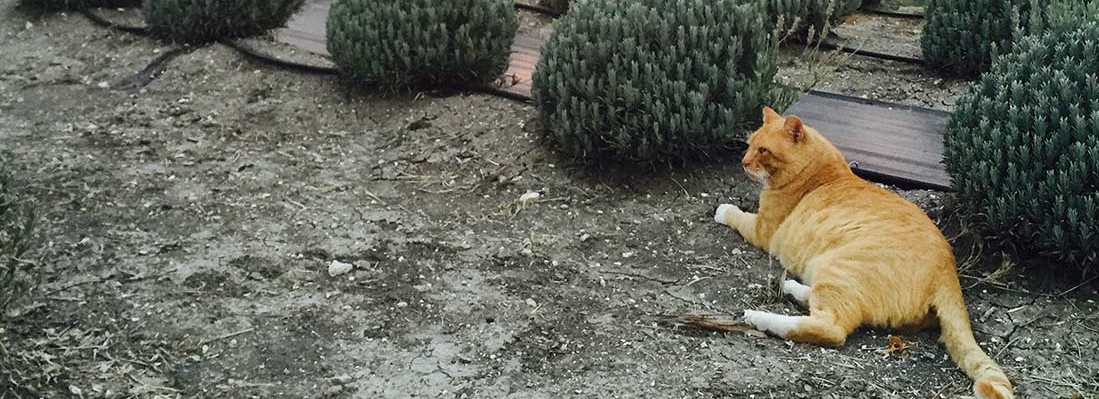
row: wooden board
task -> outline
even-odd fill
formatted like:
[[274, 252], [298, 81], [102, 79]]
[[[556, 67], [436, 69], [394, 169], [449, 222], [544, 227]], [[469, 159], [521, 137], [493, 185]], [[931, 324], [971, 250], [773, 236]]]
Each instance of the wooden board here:
[[[786, 113], [796, 114], [835, 143], [856, 167], [856, 171], [870, 179], [907, 186], [949, 190], [949, 180], [941, 163], [943, 148], [942, 136], [948, 115], [944, 112], [820, 92], [811, 92], [803, 95]], [[328, 56], [325, 44], [325, 26], [328, 10], [335, 0], [311, 0], [289, 23], [287, 27], [278, 31], [276, 39], [317, 54]], [[531, 78], [543, 42], [540, 38], [519, 34], [514, 41], [509, 68], [505, 74], [503, 90], [529, 98], [531, 91]]]
[[949, 190], [950, 182], [941, 162], [943, 151], [943, 134], [949, 114], [941, 111], [814, 91], [803, 95], [785, 113], [799, 116], [805, 123], [821, 132], [841, 150], [857, 171], [871, 179], [909, 186]]

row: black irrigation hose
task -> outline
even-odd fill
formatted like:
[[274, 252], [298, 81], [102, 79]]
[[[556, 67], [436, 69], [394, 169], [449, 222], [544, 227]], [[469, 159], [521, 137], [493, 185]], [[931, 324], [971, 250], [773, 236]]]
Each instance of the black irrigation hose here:
[[819, 43], [820, 48], [828, 50], [836, 50], [851, 54], [869, 57], [900, 62], [918, 65], [925, 65], [925, 59], [889, 54], [866, 50], [861, 50], [844, 46], [840, 46], [827, 39]]
[[[284, 60], [256, 50], [237, 41], [229, 40], [220, 40], [222, 44], [249, 58], [271, 65], [301, 72], [325, 75], [339, 75], [337, 68], [313, 65]], [[143, 87], [162, 72], [166, 63], [177, 56], [189, 51], [193, 51], [196, 47], [185, 47], [170, 51], [160, 56], [139, 73], [133, 84], [137, 87]], [[147, 27], [122, 25], [106, 20], [88, 9], [84, 9], [80, 12], [92, 22], [106, 28], [144, 36], [149, 34]], [[532, 101], [529, 96], [510, 92], [490, 86], [457, 86], [448, 88], [469, 92], [474, 92], [492, 95], [512, 100], [528, 103]]]
[[[132, 88], [139, 89], [145, 87], [162, 74], [167, 67], [168, 62], [181, 55], [194, 51], [195, 47], [187, 46], [174, 49], [164, 53], [156, 58], [134, 77], [128, 86]], [[149, 34], [148, 29], [143, 26], [134, 26], [118, 24], [105, 19], [88, 9], [81, 9], [81, 13], [92, 22], [106, 28], [127, 33], [145, 36]]]
[[96, 24], [106, 28], [128, 33], [140, 35], [148, 35], [149, 33], [147, 27], [141, 26], [133, 26], [118, 24], [107, 20], [101, 17], [89, 9], [83, 9], [79, 11], [91, 21]]
[[533, 103], [533, 100], [531, 96], [518, 93], [512, 92], [488, 85], [484, 85], [480, 86], [464, 87], [465, 91], [476, 92], [495, 96], [516, 101], [527, 103]]
[[[290, 69], [302, 72], [327, 75], [339, 75], [338, 69], [331, 67], [312, 65], [283, 60], [252, 48], [238, 41], [223, 40], [221, 43], [253, 59], [271, 65]], [[531, 97], [521, 94], [511, 92], [487, 85], [455, 85], [439, 87], [440, 89], [457, 91], [482, 93], [522, 102], [532, 102]]]
[[555, 18], [559, 17], [562, 15], [561, 13], [545, 7], [523, 3], [517, 2], [514, 4], [515, 8], [523, 10], [531, 11], [549, 16]]
[[861, 10], [869, 13], [892, 17], [908, 19], [921, 19], [925, 18], [925, 15], [921, 13], [909, 13], [896, 11], [877, 7], [866, 7]]
[[198, 48], [190, 46], [186, 46], [171, 50], [162, 54], [156, 58], [134, 77], [130, 87], [137, 89], [143, 88], [149, 84], [163, 73], [170, 61], [181, 55], [192, 52]]
[[319, 66], [284, 60], [277, 58], [254, 49], [235, 40], [221, 40], [220, 43], [235, 50], [245, 56], [270, 65], [289, 69], [301, 72], [326, 75], [338, 75], [339, 71], [333, 67]]

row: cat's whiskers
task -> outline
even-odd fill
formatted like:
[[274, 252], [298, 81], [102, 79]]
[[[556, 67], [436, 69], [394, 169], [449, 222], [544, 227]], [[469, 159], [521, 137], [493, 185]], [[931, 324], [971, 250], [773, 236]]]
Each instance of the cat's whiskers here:
[[762, 184], [766, 188], [769, 186], [770, 176], [766, 171], [762, 170], [752, 170], [744, 167], [745, 172], [749, 175], [751, 179]]

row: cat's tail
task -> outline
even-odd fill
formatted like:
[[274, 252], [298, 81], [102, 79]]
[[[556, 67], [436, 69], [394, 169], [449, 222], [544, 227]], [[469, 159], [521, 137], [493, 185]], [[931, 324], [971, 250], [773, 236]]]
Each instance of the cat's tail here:
[[941, 340], [952, 358], [974, 382], [975, 396], [979, 399], [1014, 399], [1013, 386], [1002, 370], [978, 345], [972, 334], [969, 316], [961, 292], [960, 285], [955, 278], [953, 284], [945, 284], [936, 295], [933, 304], [937, 314], [941, 330]]

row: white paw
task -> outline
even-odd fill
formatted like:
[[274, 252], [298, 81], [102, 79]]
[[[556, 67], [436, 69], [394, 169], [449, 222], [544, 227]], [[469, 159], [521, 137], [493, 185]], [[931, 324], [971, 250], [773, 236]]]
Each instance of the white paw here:
[[765, 312], [749, 310], [744, 310], [744, 321], [750, 325], [761, 331], [769, 332], [779, 337], [786, 338], [787, 334], [796, 326], [798, 317], [781, 315]]
[[720, 204], [717, 209], [714, 216], [714, 221], [721, 224], [726, 224], [726, 216], [727, 212], [734, 210], [740, 210], [736, 206], [729, 204]]
[[805, 303], [811, 288], [794, 280], [784, 280], [782, 287], [782, 291], [785, 293], [790, 295], [800, 302]]

